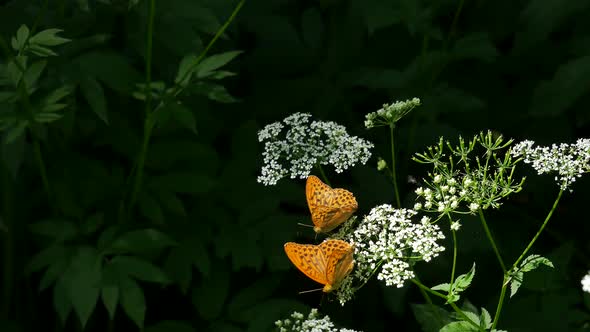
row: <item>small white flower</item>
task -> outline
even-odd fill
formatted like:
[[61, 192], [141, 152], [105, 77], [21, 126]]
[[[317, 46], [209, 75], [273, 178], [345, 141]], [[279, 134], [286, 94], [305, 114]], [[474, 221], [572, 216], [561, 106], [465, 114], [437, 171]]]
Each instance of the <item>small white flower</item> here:
[[366, 115], [365, 126], [367, 129], [386, 125], [393, 126], [393, 125], [421, 103], [419, 98], [412, 98], [414, 99], [403, 101], [397, 101], [392, 104], [384, 104], [382, 108], [375, 112], [369, 113]]
[[442, 176], [439, 174], [437, 174], [433, 179], [433, 181], [435, 184], [440, 183], [441, 179], [442, 181]]
[[472, 212], [476, 212], [479, 208], [479, 204], [475, 203], [470, 203], [469, 206], [469, 210]]
[[351, 136], [346, 132], [346, 128], [333, 122], [311, 121], [311, 115], [304, 113], [295, 113], [284, 119], [282, 123], [278, 122], [267, 125], [258, 134], [258, 141], [264, 142], [263, 165], [257, 181], [265, 185], [274, 185], [282, 178], [288, 176], [292, 178], [306, 178], [310, 174], [313, 167], [321, 165], [332, 165], [338, 174], [358, 163], [365, 164], [371, 155], [372, 143], [355, 136]]
[[460, 229], [461, 225], [459, 221], [455, 221], [453, 222], [452, 222], [450, 226], [451, 230], [456, 231], [458, 231]]
[[590, 272], [587, 273], [589, 274], [587, 274], [582, 278], [581, 282], [583, 291], [590, 293]]
[[317, 309], [313, 308], [306, 319], [302, 313], [295, 312], [291, 315], [292, 321], [289, 319], [275, 322], [275, 326], [279, 327], [280, 331], [289, 332], [359, 332], [348, 329], [340, 329], [335, 327], [329, 316], [320, 317]]
[[415, 208], [413, 209], [417, 211], [420, 210], [422, 208], [422, 204], [418, 202], [416, 203], [415, 203], [413, 208]]

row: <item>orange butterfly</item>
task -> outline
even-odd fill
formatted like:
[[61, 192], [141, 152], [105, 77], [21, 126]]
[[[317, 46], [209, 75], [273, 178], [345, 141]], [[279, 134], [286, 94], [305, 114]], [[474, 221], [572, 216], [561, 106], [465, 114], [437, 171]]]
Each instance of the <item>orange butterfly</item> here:
[[353, 194], [347, 190], [339, 188], [333, 189], [329, 186], [321, 181], [318, 177], [312, 175], [307, 178], [306, 187], [306, 196], [309, 209], [310, 209], [312, 221], [314, 224], [314, 231], [317, 233], [323, 233], [331, 231], [349, 218], [358, 208], [358, 204]]
[[341, 283], [344, 279], [352, 270], [354, 266], [353, 254], [354, 248], [345, 241], [333, 239], [328, 239], [318, 245], [306, 244], [300, 244], [289, 242], [284, 245], [285, 252], [291, 261], [300, 271], [313, 280], [324, 285], [323, 292], [330, 292], [339, 288]]

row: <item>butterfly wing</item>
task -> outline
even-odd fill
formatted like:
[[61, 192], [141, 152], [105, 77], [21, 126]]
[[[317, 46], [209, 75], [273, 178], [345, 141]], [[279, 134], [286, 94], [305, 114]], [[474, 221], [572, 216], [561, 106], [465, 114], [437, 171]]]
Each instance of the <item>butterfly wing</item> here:
[[317, 177], [312, 175], [308, 177], [306, 184], [306, 196], [312, 219], [316, 233], [324, 232], [328, 232], [332, 230], [348, 219], [358, 208], [358, 204], [353, 194], [347, 190], [338, 188], [334, 189], [324, 183]]
[[327, 261], [326, 257], [317, 245], [305, 244], [300, 244], [289, 242], [283, 246], [288, 257], [295, 266], [302, 272], [311, 279], [321, 284], [325, 285], [327, 284], [326, 273], [326, 267]]
[[323, 243], [319, 245], [324, 254], [327, 258], [326, 269], [326, 278], [327, 282], [324, 291], [329, 292], [338, 289], [341, 283], [348, 274], [352, 271], [354, 264], [353, 254], [354, 250], [352, 246], [346, 242], [341, 240], [332, 240], [325, 240]]

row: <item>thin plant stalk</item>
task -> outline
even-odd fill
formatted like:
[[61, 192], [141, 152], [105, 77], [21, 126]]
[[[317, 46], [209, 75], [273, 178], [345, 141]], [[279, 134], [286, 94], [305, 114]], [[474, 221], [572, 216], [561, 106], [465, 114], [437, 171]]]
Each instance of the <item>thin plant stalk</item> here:
[[493, 249], [499, 263], [502, 269], [503, 273], [506, 273], [506, 268], [503, 260], [495, 242], [487, 224], [485, 217], [482, 210], [480, 208], [478, 211], [480, 219], [481, 222], [487, 237]]
[[395, 196], [397, 207], [397, 208], [401, 208], [401, 203], [398, 186], [397, 182], [396, 169], [395, 147], [394, 142], [394, 126], [390, 124], [390, 136], [391, 152], [392, 168], [391, 166], [392, 179], [394, 187]]

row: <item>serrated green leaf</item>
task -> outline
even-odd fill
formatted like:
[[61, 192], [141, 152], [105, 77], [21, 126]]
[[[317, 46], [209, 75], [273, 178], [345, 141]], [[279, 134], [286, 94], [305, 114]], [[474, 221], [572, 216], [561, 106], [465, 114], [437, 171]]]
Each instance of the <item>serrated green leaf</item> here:
[[52, 238], [56, 242], [61, 242], [66, 241], [72, 239], [76, 237], [78, 233], [78, 229], [76, 225], [72, 221], [65, 219], [61, 219], [58, 218], [54, 219], [48, 219], [36, 222], [29, 225], [30, 231], [36, 234]]
[[224, 103], [231, 103], [239, 101], [239, 100], [230, 95], [226, 88], [221, 85], [209, 82], [198, 82], [190, 86], [190, 91], [203, 95], [212, 100]]
[[450, 284], [448, 283], [444, 283], [432, 287], [431, 289], [434, 290], [440, 290], [444, 291], [449, 292], [450, 288]]
[[537, 268], [541, 265], [545, 265], [549, 267], [554, 268], [553, 263], [548, 259], [539, 255], [532, 254], [534, 255], [530, 255], [521, 262], [521, 266], [520, 271], [524, 272], [528, 272], [533, 270]]
[[472, 267], [468, 273], [458, 276], [453, 286], [453, 290], [458, 293], [461, 292], [467, 288], [471, 283], [473, 279], [475, 272], [475, 262]]
[[164, 216], [161, 208], [157, 200], [152, 197], [151, 194], [146, 191], [142, 191], [139, 195], [138, 200], [138, 206], [141, 214], [150, 221], [160, 225], [164, 223]]
[[89, 105], [93, 112], [106, 124], [108, 124], [107, 104], [106, 100], [102, 86], [98, 81], [93, 78], [90, 78], [82, 80], [81, 85], [81, 90]]
[[462, 310], [464, 311], [462, 311], [465, 316], [478, 325], [480, 325], [480, 320], [479, 316], [475, 313], [468, 311]]
[[511, 277], [510, 286], [511, 291], [510, 296], [511, 297], [515, 295], [522, 284], [524, 275], [522, 272], [517, 272]]
[[72, 306], [79, 318], [83, 329], [95, 308], [98, 300], [100, 278], [102, 271], [102, 258], [96, 249], [88, 247], [81, 247], [73, 258], [69, 267], [71, 276], [68, 287], [69, 291], [69, 297], [72, 302]]
[[446, 325], [442, 328], [441, 327], [440, 332], [474, 332], [479, 331], [477, 328], [470, 324], [466, 322], [462, 321], [457, 321], [459, 322], [453, 322]]
[[165, 284], [169, 283], [169, 279], [161, 269], [150, 262], [137, 257], [127, 256], [116, 256], [111, 260], [110, 265], [122, 275], [126, 275], [143, 281]]
[[132, 231], [119, 236], [116, 240], [115, 239], [107, 250], [110, 253], [143, 253], [147, 252], [158, 251], [170, 246], [176, 245], [175, 241], [167, 235], [155, 229], [143, 229], [141, 230]]
[[178, 172], [152, 177], [147, 186], [156, 190], [164, 190], [176, 193], [197, 194], [201, 194], [209, 192], [214, 187], [215, 183], [211, 177], [199, 174], [184, 172]]
[[217, 69], [227, 64], [237, 56], [243, 52], [241, 51], [231, 51], [228, 52], [217, 54], [204, 58], [197, 66], [195, 70], [196, 76], [201, 79], [210, 75]]
[[41, 60], [33, 63], [26, 71], [23, 77], [25, 85], [28, 91], [31, 91], [36, 84], [47, 64], [47, 60]]
[[141, 329], [143, 329], [146, 309], [146, 305], [143, 291], [137, 283], [137, 282], [127, 277], [122, 277], [120, 281], [120, 302], [123, 310], [132, 321]]
[[433, 304], [412, 304], [411, 306], [415, 317], [421, 327], [422, 331], [427, 332], [437, 332], [444, 326], [452, 321], [448, 311], [443, 308]]
[[188, 322], [167, 320], [165, 321], [161, 321], [153, 325], [146, 328], [145, 332], [194, 332], [195, 330]]
[[14, 51], [22, 50], [22, 49], [26, 42], [29, 36], [30, 32], [27, 26], [23, 24], [19, 28], [16, 33], [16, 41], [17, 47]]
[[484, 308], [482, 306], [481, 311], [480, 320], [482, 328], [488, 329], [490, 328], [492, 324], [492, 320], [491, 316], [488, 311]]
[[59, 29], [47, 29], [42, 31], [41, 31], [34, 35], [29, 39], [29, 44], [36, 44], [46, 46], [55, 46], [63, 44], [72, 40], [65, 38], [56, 35], [63, 30]]

